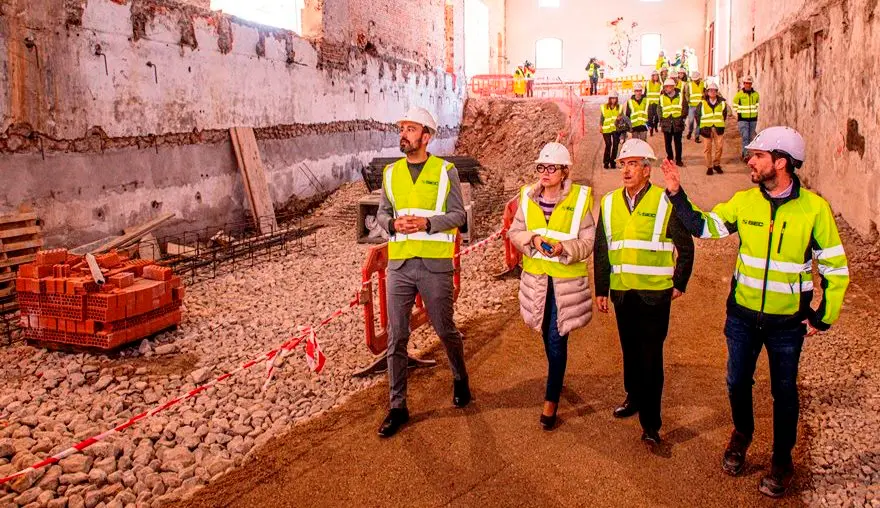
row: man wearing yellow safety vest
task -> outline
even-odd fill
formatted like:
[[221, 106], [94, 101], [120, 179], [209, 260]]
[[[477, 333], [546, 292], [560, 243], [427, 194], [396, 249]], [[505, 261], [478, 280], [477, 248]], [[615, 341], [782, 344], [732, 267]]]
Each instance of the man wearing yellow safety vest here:
[[687, 132], [686, 136], [689, 141], [696, 128], [695, 143], [701, 143], [700, 137], [699, 122], [697, 119], [697, 110], [702, 103], [705, 84], [702, 80], [699, 72], [695, 71], [691, 73], [691, 79], [687, 84], [688, 92], [687, 94], [689, 107], [686, 124]]
[[521, 66], [517, 66], [513, 73], [513, 91], [516, 97], [523, 98], [526, 92], [526, 86], [525, 69]]
[[664, 50], [659, 52], [655, 65], [657, 71], [663, 68], [668, 66], [668, 62], [665, 56]]
[[596, 302], [599, 311], [607, 314], [609, 295], [614, 306], [623, 355], [623, 374], [626, 399], [612, 414], [619, 419], [638, 413], [643, 432], [642, 437], [652, 448], [660, 444], [662, 390], [664, 381], [663, 364], [663, 346], [668, 330], [671, 302], [685, 292], [693, 266], [694, 244], [691, 236], [672, 212], [672, 207], [662, 188], [650, 183], [651, 161], [656, 159], [652, 148], [644, 140], [632, 139], [624, 143], [619, 159], [623, 165], [622, 174], [624, 187], [611, 192], [602, 197], [596, 235], [594, 258]]
[[753, 78], [750, 76], [744, 77], [742, 89], [735, 94], [732, 103], [734, 109], [738, 115], [738, 129], [741, 135], [742, 143], [742, 156], [744, 161], [747, 160], [747, 150], [746, 146], [753, 140], [756, 134], [756, 129], [758, 117], [760, 95], [753, 87]]
[[453, 259], [457, 229], [466, 223], [466, 216], [458, 174], [452, 164], [427, 152], [427, 144], [437, 130], [437, 123], [432, 114], [423, 108], [414, 107], [398, 123], [400, 130], [400, 149], [407, 156], [385, 168], [377, 222], [389, 233], [388, 252], [387, 301], [389, 314], [387, 358], [391, 409], [379, 429], [379, 436], [388, 437], [396, 433], [409, 417], [406, 401], [408, 359], [407, 346], [410, 334], [410, 319], [416, 296], [420, 295], [434, 329], [444, 345], [453, 376], [453, 404], [458, 407], [466, 406], [471, 399], [464, 359], [462, 336], [453, 322]]
[[699, 125], [699, 134], [706, 138], [706, 145], [704, 151], [707, 168], [707, 175], [712, 175], [713, 173], [722, 174], [723, 170], [720, 164], [723, 148], [723, 138], [728, 110], [725, 99], [718, 92], [718, 85], [713, 82], [707, 85], [705, 95], [702, 99], [696, 113], [696, 120]]
[[618, 132], [617, 124], [617, 120], [621, 113], [618, 91], [611, 91], [608, 95], [607, 103], [601, 105], [599, 121], [600, 127], [604, 142], [603, 166], [606, 170], [614, 168], [615, 162], [619, 148], [620, 138], [623, 133]]
[[625, 113], [630, 120], [632, 136], [638, 139], [647, 140], [648, 106], [648, 101], [644, 94], [644, 85], [640, 82], [636, 82], [633, 88], [633, 95], [627, 102]]
[[674, 79], [670, 78], [665, 81], [660, 103], [661, 118], [660, 125], [663, 132], [667, 159], [674, 160], [677, 165], [684, 166], [682, 158], [682, 137], [684, 129], [684, 117], [687, 111], [687, 102], [680, 91], [676, 88]]
[[651, 137], [659, 128], [659, 115], [658, 111], [663, 84], [661, 80], [659, 71], [653, 70], [650, 81], [646, 84], [646, 92], [648, 103], [648, 124], [649, 130]]
[[[727, 382], [734, 428], [722, 460], [723, 471], [735, 476], [743, 470], [747, 451], [754, 432], [752, 389], [756, 363], [762, 347], [767, 349], [773, 405], [773, 451], [770, 472], [760, 480], [759, 491], [772, 498], [784, 495], [793, 475], [792, 450], [795, 445], [799, 412], [797, 381], [798, 365], [805, 337], [829, 328], [838, 318], [849, 281], [847, 260], [831, 208], [825, 199], [802, 187], [795, 171], [805, 161], [805, 142], [798, 132], [788, 127], [771, 127], [764, 130], [748, 145], [751, 180], [760, 187], [736, 193], [730, 201], [716, 205], [710, 213], [699, 210], [681, 189], [679, 170], [667, 161], [662, 164], [668, 195], [677, 215], [693, 235], [703, 238], [720, 238], [739, 232], [739, 253], [728, 299], [725, 332], [728, 352]], [[815, 258], [824, 294], [816, 310], [810, 306], [814, 291], [812, 267]]]

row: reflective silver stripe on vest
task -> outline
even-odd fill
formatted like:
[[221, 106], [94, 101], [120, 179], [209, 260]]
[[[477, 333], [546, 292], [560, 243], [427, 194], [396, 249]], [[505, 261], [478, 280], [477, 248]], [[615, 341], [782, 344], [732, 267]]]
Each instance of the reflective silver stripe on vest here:
[[819, 264], [818, 269], [819, 273], [823, 276], [830, 276], [828, 275], [837, 276], [848, 276], [849, 274], [848, 266], [838, 267], [833, 267], [821, 264]]
[[393, 164], [389, 164], [384, 171], [384, 183], [386, 194], [390, 201], [393, 208], [397, 209], [396, 208], [395, 197], [394, 199], [392, 184]]
[[651, 241], [629, 239], [616, 241], [612, 241], [611, 224], [611, 217], [613, 193], [606, 196], [603, 202], [603, 221], [605, 228], [608, 250], [613, 251], [627, 248], [639, 250], [656, 251], [674, 251], [674, 243], [660, 241], [660, 237], [662, 236], [665, 217], [669, 204], [668, 198], [664, 194], [661, 198], [656, 214], [654, 228]]
[[[796, 263], [771, 260], [769, 266], [771, 270], [782, 273], [795, 274], [805, 272], [810, 272], [812, 268], [812, 261], [800, 264]], [[739, 257], [743, 264], [752, 268], [764, 269], [767, 265], [767, 259], [756, 257], [740, 253]]]
[[663, 267], [639, 265], [624, 264], [622, 265], [612, 265], [612, 273], [618, 274], [622, 273], [642, 275], [665, 276], [670, 276], [674, 275], [674, 267]]
[[[808, 292], [813, 291], [813, 283], [811, 280], [800, 282], [787, 283], [767, 280], [766, 290], [772, 292], [784, 294], [797, 294], [801, 292]], [[763, 281], [759, 279], [747, 276], [739, 272], [734, 275], [738, 283], [754, 289], [761, 290], [764, 288]]]
[[444, 233], [436, 233], [430, 234], [426, 232], [416, 232], [418, 233], [406, 234], [395, 234], [389, 238], [389, 242], [403, 242], [409, 240], [432, 241], [451, 243], [455, 242], [455, 235]]
[[709, 229], [709, 220], [711, 220], [715, 225], [718, 232], [718, 238], [723, 238], [729, 236], [729, 232], [723, 220], [715, 212], [708, 212], [704, 218], [704, 225], [703, 230], [700, 236], [702, 238], [713, 238], [713, 237]]
[[813, 250], [813, 255], [816, 259], [821, 260], [828, 259], [834, 257], [840, 256], [845, 254], [844, 248], [841, 244], [837, 244], [839, 245], [833, 247], [817, 250]]

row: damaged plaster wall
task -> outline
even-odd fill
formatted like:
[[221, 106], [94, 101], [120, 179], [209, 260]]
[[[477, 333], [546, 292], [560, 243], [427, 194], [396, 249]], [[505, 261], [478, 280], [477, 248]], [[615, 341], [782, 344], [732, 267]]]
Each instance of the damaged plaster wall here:
[[[789, 125], [803, 134], [807, 143], [807, 161], [799, 172], [809, 187], [826, 197], [836, 212], [841, 214], [862, 235], [875, 239], [880, 221], [880, 131], [880, 107], [874, 84], [880, 68], [880, 11], [877, 0], [828, 0], [785, 3], [798, 13], [784, 16], [792, 21], [774, 35], [743, 55], [734, 56], [732, 63], [720, 71], [727, 96], [731, 98], [743, 76], [754, 75], [756, 88], [761, 94], [761, 110], [759, 114], [759, 129], [773, 125]], [[770, 7], [758, 6], [759, 14]]]
[[[452, 153], [461, 116], [464, 88], [439, 65], [431, 67], [394, 55], [369, 52], [344, 42], [305, 40], [292, 32], [261, 26], [201, 8], [163, 0], [0, 0], [0, 166], [4, 184], [0, 188], [0, 212], [29, 203], [41, 214], [49, 244], [78, 242], [104, 236], [163, 212], [175, 211], [186, 221], [174, 227], [188, 229], [241, 218], [247, 207], [227, 130], [231, 126], [253, 126], [267, 171], [271, 194], [277, 206], [294, 197], [305, 198], [358, 177], [359, 168], [372, 157], [399, 154], [394, 122], [409, 106], [420, 105], [436, 112], [442, 129], [430, 149], [439, 154]], [[321, 7], [324, 19], [335, 19], [328, 0]]]

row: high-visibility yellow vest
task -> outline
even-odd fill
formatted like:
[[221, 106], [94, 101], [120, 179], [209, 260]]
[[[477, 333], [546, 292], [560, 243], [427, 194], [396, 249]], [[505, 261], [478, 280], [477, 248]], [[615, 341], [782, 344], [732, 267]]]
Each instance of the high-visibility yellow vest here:
[[[582, 221], [592, 208], [592, 192], [591, 187], [573, 184], [566, 199], [556, 205], [548, 222], [545, 218], [543, 210], [528, 196], [531, 186], [523, 186], [520, 191], [520, 206], [524, 216], [527, 230], [547, 238], [550, 244], [555, 244], [565, 240], [577, 239]], [[588, 274], [586, 260], [570, 264], [563, 264], [558, 257], [547, 257], [537, 250], [532, 254], [523, 256], [523, 270], [534, 275], [548, 275], [552, 277], [563, 278], [584, 277]]]
[[682, 97], [680, 94], [673, 98], [671, 98], [666, 94], [662, 94], [661, 99], [661, 106], [662, 110], [661, 115], [664, 118], [679, 118], [683, 115], [681, 111], [682, 105]]
[[725, 105], [723, 100], [719, 98], [714, 107], [707, 101], [702, 101], [701, 106], [701, 112], [700, 127], [710, 127], [723, 128], [725, 124], [723, 113]]
[[674, 254], [674, 245], [667, 235], [666, 230], [672, 211], [672, 207], [662, 188], [649, 184], [650, 186], [631, 214], [624, 197], [625, 189], [621, 188], [606, 194], [602, 201], [602, 212], [611, 269], [611, 290], [661, 290], [671, 288], [675, 265]]
[[701, 82], [698, 84], [691, 81], [689, 84], [689, 106], [693, 107], [697, 107], [703, 99], [703, 94], [705, 86], [705, 82]]
[[612, 133], [616, 131], [616, 120], [620, 113], [619, 105], [617, 105], [613, 108], [609, 108], [607, 104], [603, 104], [601, 107], [601, 113], [603, 118], [602, 133]]
[[646, 86], [648, 104], [659, 104], [663, 84], [659, 81], [655, 82], [653, 81], [649, 81]]
[[661, 70], [664, 65], [666, 65], [666, 61], [665, 57], [659, 56], [658, 57], [655, 63], [656, 70]]
[[[409, 215], [428, 218], [445, 213], [450, 186], [448, 171], [453, 167], [451, 163], [431, 155], [414, 183], [405, 158], [385, 167], [383, 175], [383, 185], [384, 191], [395, 212], [395, 216]], [[456, 228], [442, 232], [430, 233], [424, 231], [411, 234], [396, 233], [390, 237], [388, 245], [389, 258], [397, 260], [413, 258], [454, 258]]]
[[632, 127], [637, 127], [645, 125], [648, 119], [648, 112], [647, 114], [648, 103], [647, 99], [643, 99], [640, 104], [636, 100], [631, 98], [629, 101], [629, 107], [631, 114], [631, 123]]
[[749, 120], [750, 119], [757, 119], [758, 115], [760, 97], [757, 91], [746, 92], [743, 90], [739, 90], [735, 95], [733, 99], [733, 104], [736, 111], [741, 119]]
[[701, 238], [721, 238], [730, 235], [727, 224], [735, 224], [741, 240], [734, 275], [735, 284], [734, 293], [736, 303], [748, 309], [767, 314], [790, 316], [798, 313], [803, 298], [809, 301], [813, 291], [812, 258], [817, 260], [819, 273], [829, 282], [825, 289], [825, 305], [820, 310], [820, 320], [831, 325], [838, 317], [849, 278], [848, 264], [830, 206], [823, 198], [801, 187], [798, 197], [779, 206], [773, 217], [770, 203], [762, 194], [759, 188], [738, 192], [730, 201], [716, 205], [710, 213], [701, 212], [705, 221]]

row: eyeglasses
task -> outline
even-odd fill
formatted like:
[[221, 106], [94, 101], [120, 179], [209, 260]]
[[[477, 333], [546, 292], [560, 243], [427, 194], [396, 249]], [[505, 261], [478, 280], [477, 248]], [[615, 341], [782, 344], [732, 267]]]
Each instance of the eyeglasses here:
[[555, 172], [563, 170], [566, 167], [561, 165], [543, 164], [536, 164], [536, 172], [541, 173], [547, 172], [549, 174], [554, 174]]

